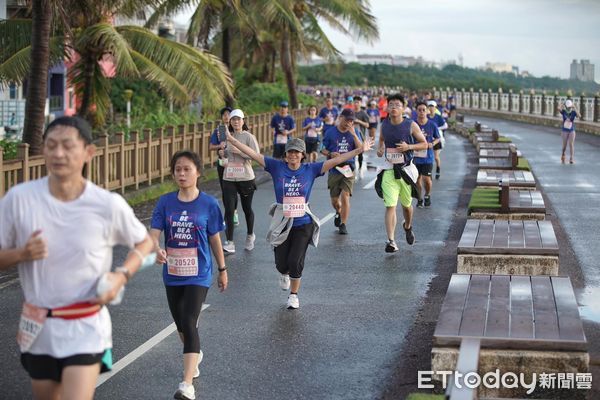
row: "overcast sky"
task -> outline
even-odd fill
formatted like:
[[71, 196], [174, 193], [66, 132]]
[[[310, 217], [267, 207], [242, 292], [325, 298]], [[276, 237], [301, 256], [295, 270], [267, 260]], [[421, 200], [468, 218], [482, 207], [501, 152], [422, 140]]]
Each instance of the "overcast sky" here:
[[[323, 28], [337, 48], [344, 54], [352, 50], [357, 54], [387, 54], [413, 56], [422, 56], [428, 60], [457, 60], [459, 53], [463, 56], [465, 66], [472, 67], [483, 66], [487, 61], [510, 63], [537, 76], [547, 75], [568, 78], [572, 59], [588, 59], [596, 65], [595, 79], [600, 82], [600, 0], [429, 0], [425, 1], [387, 0], [371, 0], [371, 9], [377, 20], [381, 38], [374, 43], [358, 42], [331, 29], [324, 23]], [[177, 22], [188, 22], [191, 12], [176, 17]]]

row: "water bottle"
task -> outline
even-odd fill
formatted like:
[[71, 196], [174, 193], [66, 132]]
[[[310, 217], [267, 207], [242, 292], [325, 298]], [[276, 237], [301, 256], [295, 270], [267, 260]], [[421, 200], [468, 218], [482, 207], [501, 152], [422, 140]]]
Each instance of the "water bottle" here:
[[[98, 296], [100, 296], [113, 289], [113, 283], [110, 281], [108, 272], [105, 272], [100, 278], [97, 285], [96, 292]], [[119, 305], [122, 301], [125, 289], [125, 286], [122, 286], [116, 297], [108, 303], [111, 305]]]

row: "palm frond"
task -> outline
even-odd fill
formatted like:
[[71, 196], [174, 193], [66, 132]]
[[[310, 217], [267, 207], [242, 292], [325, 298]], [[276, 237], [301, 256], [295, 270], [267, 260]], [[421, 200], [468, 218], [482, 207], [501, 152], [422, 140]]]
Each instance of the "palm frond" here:
[[187, 45], [159, 37], [146, 29], [133, 26], [121, 26], [116, 28], [127, 40], [131, 48], [149, 60], [159, 68], [169, 74], [186, 89], [191, 98], [201, 95], [206, 102], [221, 103], [226, 95], [232, 95], [232, 81], [226, 66], [215, 56]]
[[137, 68], [131, 57], [128, 43], [115, 27], [107, 23], [100, 23], [84, 29], [77, 38], [75, 45], [75, 49], [82, 55], [90, 54], [94, 55], [98, 60], [108, 53], [113, 58], [115, 65], [117, 74], [121, 76], [130, 76], [135, 77], [140, 75]]
[[16, 19], [12, 20], [0, 20], [0, 64], [19, 51], [31, 45], [32, 21], [28, 19]]
[[[90, 103], [94, 105], [95, 109], [94, 115], [95, 117], [94, 125], [99, 126], [104, 125], [105, 121], [110, 105], [110, 94], [111, 86], [110, 79], [104, 76], [100, 63], [93, 63], [93, 72], [91, 82], [87, 88], [90, 93]], [[77, 94], [80, 95], [84, 92], [84, 86], [87, 85], [85, 73], [85, 63], [83, 58], [79, 58], [69, 71], [69, 77], [75, 88]]]

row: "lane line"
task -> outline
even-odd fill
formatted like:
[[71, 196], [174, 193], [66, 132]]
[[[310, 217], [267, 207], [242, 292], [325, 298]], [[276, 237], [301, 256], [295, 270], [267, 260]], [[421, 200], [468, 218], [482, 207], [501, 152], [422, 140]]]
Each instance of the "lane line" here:
[[[176, 326], [174, 322], [131, 352], [114, 364], [112, 370], [108, 373], [101, 374], [97, 381], [96, 388], [97, 388], [114, 376], [144, 354], [161, 342], [171, 334], [176, 331]], [[211, 305], [209, 304], [203, 304], [201, 311], [203, 311]]]
[[0, 290], [1, 290], [14, 284], [19, 282], [19, 279], [17, 278], [15, 278], [1, 284], [0, 285]]
[[363, 187], [364, 190], [368, 189], [372, 189], [374, 186], [377, 179], [378, 178], [374, 178], [368, 183], [364, 186]]
[[333, 212], [328, 214], [322, 219], [320, 219], [320, 224], [323, 225], [335, 216], [335, 212], [334, 214]]

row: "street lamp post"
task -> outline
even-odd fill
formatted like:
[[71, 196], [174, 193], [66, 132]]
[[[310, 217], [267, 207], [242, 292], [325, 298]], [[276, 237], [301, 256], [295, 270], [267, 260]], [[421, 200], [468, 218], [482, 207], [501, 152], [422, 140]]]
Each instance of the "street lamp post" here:
[[133, 90], [129, 89], [124, 90], [124, 97], [127, 103], [126, 110], [126, 118], [127, 128], [129, 129], [131, 125], [131, 120], [130, 116], [131, 112], [131, 101], [133, 94]]

